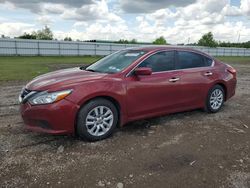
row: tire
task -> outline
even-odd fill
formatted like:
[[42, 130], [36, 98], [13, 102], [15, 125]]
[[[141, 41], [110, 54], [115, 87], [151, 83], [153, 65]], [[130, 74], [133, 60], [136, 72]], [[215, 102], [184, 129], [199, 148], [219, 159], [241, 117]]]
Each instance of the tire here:
[[219, 85], [216, 85], [210, 89], [207, 96], [205, 110], [206, 111], [210, 113], [215, 113], [219, 111], [223, 105], [224, 104], [225, 96], [225, 92], [223, 87]]
[[108, 100], [102, 98], [98, 98], [90, 101], [81, 108], [78, 114], [77, 121], [76, 130], [79, 137], [83, 139], [87, 139], [89, 141], [95, 141], [104, 139], [110, 136], [113, 132], [116, 127], [118, 120], [118, 113], [117, 109], [113, 103]]

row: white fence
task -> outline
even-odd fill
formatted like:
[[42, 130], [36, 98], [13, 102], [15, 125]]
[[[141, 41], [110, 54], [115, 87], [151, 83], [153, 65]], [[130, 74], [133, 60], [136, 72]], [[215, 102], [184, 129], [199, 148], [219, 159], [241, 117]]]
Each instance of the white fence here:
[[[107, 55], [116, 51], [126, 48], [132, 47], [143, 46], [144, 45], [132, 44], [127, 44], [105, 43], [96, 43], [84, 42], [54, 41], [38, 40], [16, 39], [0, 39], [0, 56], [38, 56], [36, 55], [43, 56], [71, 56], [94, 55]], [[200, 50], [209, 54], [213, 56], [250, 56], [250, 49], [242, 48], [223, 48], [225, 47], [212, 48], [197, 46], [192, 46], [192, 48]]]

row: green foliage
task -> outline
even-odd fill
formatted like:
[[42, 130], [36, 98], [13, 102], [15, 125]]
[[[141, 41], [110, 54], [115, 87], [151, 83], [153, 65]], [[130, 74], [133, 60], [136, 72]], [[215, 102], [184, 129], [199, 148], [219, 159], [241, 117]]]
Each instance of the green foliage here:
[[245, 48], [250, 48], [250, 41], [241, 43], [235, 43], [220, 41], [216, 41], [213, 37], [212, 31], [208, 33], [204, 34], [200, 40], [199, 40], [197, 44], [191, 44], [194, 45], [202, 46], [215, 47], [228, 47]]
[[154, 42], [153, 40], [153, 44], [162, 45], [167, 44], [167, 43], [166, 39], [162, 36], [156, 39], [155, 40]]
[[51, 30], [48, 26], [44, 26], [46, 27], [41, 30], [35, 31], [33, 31], [30, 35], [29, 33], [25, 33], [22, 35], [16, 38], [25, 39], [31, 39], [46, 40], [53, 40], [53, 34]]
[[53, 34], [49, 27], [48, 26], [44, 26], [46, 27], [41, 30], [38, 30], [36, 34], [36, 39], [43, 40], [52, 40], [53, 38]]
[[130, 43], [127, 41], [129, 40], [121, 39], [119, 41], [115, 41], [115, 43], [126, 44]]
[[72, 38], [70, 37], [66, 37], [65, 36], [64, 41], [72, 41]]
[[129, 42], [132, 44], [136, 44], [137, 42], [137, 40], [135, 39], [133, 39]]
[[24, 34], [18, 37], [18, 38], [23, 39], [36, 39], [36, 34], [33, 33], [31, 34], [25, 32]]
[[219, 42], [218, 46], [221, 47], [229, 47], [244, 48], [250, 48], [250, 41], [247, 42], [239, 43], [222, 42]]
[[212, 32], [207, 32], [209, 33], [204, 34], [200, 40], [198, 41], [198, 45], [201, 46], [216, 47], [218, 46], [218, 44], [213, 37], [213, 36]]
[[115, 43], [126, 44], [137, 44], [138, 43], [136, 39], [132, 39], [131, 41], [124, 39], [120, 39], [120, 40], [115, 42]]

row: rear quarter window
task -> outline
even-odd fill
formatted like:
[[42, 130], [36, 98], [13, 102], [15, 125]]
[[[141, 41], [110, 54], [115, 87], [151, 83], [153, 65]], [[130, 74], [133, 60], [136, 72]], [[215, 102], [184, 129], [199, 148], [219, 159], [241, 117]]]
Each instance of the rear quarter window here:
[[204, 67], [211, 66], [213, 61], [213, 60], [200, 54], [192, 52], [184, 51], [178, 51], [177, 54], [177, 69], [186, 69], [191, 68]]
[[214, 59], [209, 58], [205, 56], [204, 55], [204, 60], [206, 64], [206, 66], [212, 66], [213, 60]]

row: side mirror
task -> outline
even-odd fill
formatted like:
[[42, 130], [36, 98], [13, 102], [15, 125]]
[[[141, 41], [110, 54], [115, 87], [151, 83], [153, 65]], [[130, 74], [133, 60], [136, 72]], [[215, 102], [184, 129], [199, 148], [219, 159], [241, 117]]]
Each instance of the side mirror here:
[[136, 68], [134, 72], [135, 72], [135, 75], [151, 75], [152, 73], [152, 69], [147, 67], [139, 67], [141, 68]]

